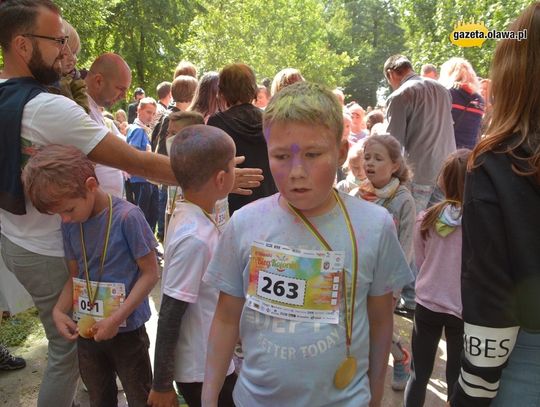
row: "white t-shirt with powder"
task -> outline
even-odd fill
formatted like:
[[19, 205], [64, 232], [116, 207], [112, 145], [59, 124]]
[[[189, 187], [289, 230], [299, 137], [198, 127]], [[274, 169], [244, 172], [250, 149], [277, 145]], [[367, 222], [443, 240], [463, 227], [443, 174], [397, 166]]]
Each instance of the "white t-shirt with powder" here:
[[[95, 171], [101, 188], [106, 192], [123, 199], [123, 194], [124, 178], [121, 170], [100, 164], [96, 164]], [[101, 111], [99, 107], [89, 94], [88, 97], [90, 111], [89, 115], [93, 120], [104, 128], [108, 128]], [[121, 134], [114, 124], [112, 124], [111, 132], [125, 142], [125, 138]]]
[[[207, 218], [200, 207], [186, 202], [178, 202], [170, 222], [165, 244], [164, 265], [162, 280], [162, 293], [175, 299], [189, 303], [185, 313], [182, 318], [180, 333], [175, 352], [175, 380], [182, 383], [203, 382], [206, 359], [209, 332], [219, 295], [219, 290], [202, 281], [204, 275], [219, 239], [219, 233], [214, 223]], [[234, 370], [234, 366], [231, 361], [227, 374], [231, 374]]]

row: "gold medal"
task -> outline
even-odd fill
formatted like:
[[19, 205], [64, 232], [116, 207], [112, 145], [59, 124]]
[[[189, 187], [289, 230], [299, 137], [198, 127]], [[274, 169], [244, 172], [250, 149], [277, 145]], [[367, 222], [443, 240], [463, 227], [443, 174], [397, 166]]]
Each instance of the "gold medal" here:
[[[351, 289], [350, 298], [348, 298], [346, 279], [346, 270], [343, 268], [342, 279], [342, 292], [345, 315], [344, 321], [345, 325], [346, 341], [346, 358], [339, 366], [334, 376], [334, 385], [339, 389], [343, 389], [347, 387], [355, 376], [357, 369], [357, 362], [355, 358], [350, 355], [356, 296], [356, 292], [358, 265], [358, 250], [356, 238], [348, 212], [338, 192], [334, 188], [333, 192], [337, 202], [340, 207], [345, 219], [351, 243], [351, 247], [353, 256]], [[307, 228], [319, 241], [327, 250], [332, 250], [331, 246], [305, 216], [301, 211], [288, 204], [289, 208], [299, 217]]]
[[355, 357], [348, 356], [340, 365], [336, 371], [334, 377], [334, 383], [335, 387], [339, 389], [343, 389], [347, 387], [355, 376], [357, 369], [357, 362]]
[[92, 339], [94, 335], [92, 328], [96, 322], [96, 321], [92, 316], [88, 315], [83, 315], [79, 320], [77, 324], [79, 333], [80, 336], [87, 339]]
[[[108, 196], [109, 205], [108, 212], [109, 212], [108, 223], [103, 250], [101, 257], [98, 279], [95, 291], [92, 293], [90, 277], [84, 237], [84, 232], [82, 223], [79, 224], [80, 229], [81, 247], [83, 257], [85, 277], [88, 297], [90, 305], [89, 310], [91, 312], [95, 305], [101, 279], [103, 272], [110, 234], [112, 222], [112, 198], [110, 194]], [[90, 315], [83, 315], [79, 320], [77, 324], [79, 333], [80, 336], [87, 339], [92, 339], [94, 335], [92, 328], [96, 322], [95, 318]]]

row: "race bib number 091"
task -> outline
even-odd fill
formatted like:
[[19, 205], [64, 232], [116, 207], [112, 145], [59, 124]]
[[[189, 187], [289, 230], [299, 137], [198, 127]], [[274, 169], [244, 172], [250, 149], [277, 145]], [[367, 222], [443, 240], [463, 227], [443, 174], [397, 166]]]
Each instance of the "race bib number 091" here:
[[[73, 319], [77, 321], [84, 316], [88, 315], [93, 317], [98, 321], [108, 317], [118, 310], [123, 303], [126, 297], [125, 285], [122, 283], [101, 282], [99, 285], [95, 282], [91, 280], [90, 284], [93, 294], [97, 289], [97, 294], [95, 297], [95, 303], [92, 308], [88, 295], [86, 281], [78, 278], [73, 278]], [[126, 327], [126, 321], [123, 321], [119, 327]]]
[[259, 296], [267, 299], [292, 305], [296, 305], [300, 306], [304, 305], [304, 301], [306, 282], [307, 281], [298, 279], [281, 276], [263, 271], [260, 271], [258, 276], [257, 293]]
[[91, 303], [89, 299], [83, 296], [79, 296], [78, 299], [79, 308], [80, 312], [86, 314], [94, 316], [103, 317], [104, 307], [103, 301], [97, 299], [93, 307], [91, 307]]

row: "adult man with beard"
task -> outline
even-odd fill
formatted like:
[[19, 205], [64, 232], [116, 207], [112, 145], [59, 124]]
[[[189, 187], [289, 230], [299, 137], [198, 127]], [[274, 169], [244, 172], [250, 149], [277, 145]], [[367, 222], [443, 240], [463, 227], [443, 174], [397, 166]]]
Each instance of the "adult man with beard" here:
[[[0, 187], [0, 213], [2, 257], [9, 268], [32, 296], [48, 339], [48, 364], [45, 371], [38, 399], [38, 407], [71, 407], [78, 379], [76, 347], [74, 343], [68, 342], [59, 335], [52, 320], [52, 310], [69, 274], [65, 264], [59, 217], [39, 213], [30, 203], [26, 203], [20, 178], [21, 168], [25, 160], [35, 149], [48, 144], [65, 144], [74, 145], [87, 154], [93, 161], [165, 183], [176, 184], [168, 157], [136, 150], [96, 123], [74, 102], [64, 97], [46, 93], [45, 86], [58, 80], [66, 39], [59, 10], [50, 0], [5, 0], [0, 3], [0, 37], [4, 66], [0, 79]], [[248, 193], [240, 187], [257, 187], [261, 178], [259, 171], [237, 171], [237, 192]]]
[[4, 67], [0, 81], [0, 214], [2, 255], [6, 264], [31, 295], [37, 308], [48, 339], [48, 362], [39, 393], [38, 407], [70, 407], [73, 402], [78, 379], [77, 357], [75, 344], [62, 338], [55, 327], [52, 318], [52, 310], [69, 274], [65, 264], [59, 217], [39, 213], [30, 203], [26, 203], [20, 178], [21, 166], [32, 151], [46, 144], [70, 144], [79, 148], [95, 161], [167, 183], [175, 183], [168, 158], [135, 150], [95, 122], [74, 102], [64, 97], [46, 93], [45, 87], [58, 79], [66, 41], [59, 9], [49, 0], [7, 0], [0, 2], [0, 45], [2, 49]]

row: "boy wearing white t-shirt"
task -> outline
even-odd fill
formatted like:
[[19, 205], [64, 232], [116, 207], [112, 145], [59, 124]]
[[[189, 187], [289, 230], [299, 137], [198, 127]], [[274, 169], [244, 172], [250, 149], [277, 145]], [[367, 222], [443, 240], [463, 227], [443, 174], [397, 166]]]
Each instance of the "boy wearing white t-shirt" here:
[[398, 240], [392, 218], [384, 208], [338, 192], [332, 188], [337, 169], [346, 159], [348, 143], [342, 139], [343, 125], [342, 109], [333, 93], [319, 85], [303, 82], [285, 87], [273, 97], [265, 111], [263, 122], [271, 170], [279, 193], [247, 205], [235, 212], [228, 223], [203, 280], [221, 291], [210, 333], [202, 405], [212, 407], [220, 406], [218, 397], [234, 346], [240, 337], [245, 358], [234, 390], [234, 401], [237, 407], [309, 406], [314, 407], [377, 407], [381, 405], [385, 374], [392, 336], [392, 291], [413, 279]]
[[[171, 165], [184, 194], [184, 200], [177, 204], [169, 225], [165, 241], [165, 259], [162, 281], [162, 301], [159, 317], [155, 353], [154, 381], [148, 401], [149, 406], [165, 406], [178, 405], [173, 385], [174, 381], [189, 407], [200, 406], [209, 331], [219, 294], [218, 290], [201, 281], [218, 242], [219, 230], [211, 214], [217, 200], [225, 198], [234, 185], [235, 147], [233, 140], [222, 130], [206, 125], [187, 126], [175, 137], [170, 151]], [[232, 390], [236, 381], [233, 363], [229, 360], [225, 384], [219, 398], [220, 406], [234, 406], [232, 399]]]

